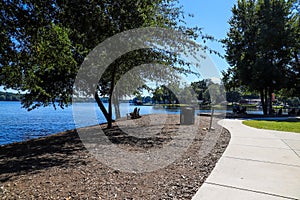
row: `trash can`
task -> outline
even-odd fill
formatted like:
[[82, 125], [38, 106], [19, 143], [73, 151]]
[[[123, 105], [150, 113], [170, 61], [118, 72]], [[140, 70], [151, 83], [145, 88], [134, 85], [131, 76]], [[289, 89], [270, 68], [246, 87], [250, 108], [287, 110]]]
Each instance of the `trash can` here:
[[181, 108], [180, 119], [180, 124], [183, 125], [193, 125], [195, 121], [195, 108], [193, 107], [183, 107]]

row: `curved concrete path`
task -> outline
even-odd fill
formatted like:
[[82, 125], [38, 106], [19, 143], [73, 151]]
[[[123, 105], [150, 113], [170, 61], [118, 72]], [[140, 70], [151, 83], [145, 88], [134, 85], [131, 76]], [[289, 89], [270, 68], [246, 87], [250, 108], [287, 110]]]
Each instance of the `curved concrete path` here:
[[220, 123], [231, 132], [231, 140], [225, 152], [210, 175], [193, 198], [193, 200], [254, 200], [273, 200], [300, 199], [300, 134], [258, 129], [249, 127], [242, 124], [242, 120], [225, 119]]

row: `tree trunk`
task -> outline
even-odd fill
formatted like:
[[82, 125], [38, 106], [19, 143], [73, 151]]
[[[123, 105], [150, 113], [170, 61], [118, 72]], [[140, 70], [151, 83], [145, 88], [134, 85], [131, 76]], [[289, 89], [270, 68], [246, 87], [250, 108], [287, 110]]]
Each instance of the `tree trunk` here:
[[268, 92], [269, 96], [269, 106], [268, 104], [269, 108], [269, 113], [270, 115], [273, 114], [272, 109], [273, 111], [272, 106], [272, 90], [270, 87]]
[[264, 99], [265, 103], [264, 114], [267, 115], [268, 113], [268, 91], [267, 87], [264, 91]]
[[265, 99], [265, 94], [264, 89], [261, 89], [260, 92], [261, 101], [263, 110], [263, 114], [266, 115], [267, 115], [267, 107]]
[[120, 119], [121, 117], [120, 112], [119, 103], [114, 103], [114, 104], [115, 111], [116, 119]]
[[98, 105], [98, 106], [104, 115], [107, 121], [108, 123], [108, 121], [112, 121], [112, 120], [109, 115], [99, 96], [97, 90], [95, 93], [95, 99]]
[[109, 119], [111, 119], [107, 121], [108, 125], [107, 124], [107, 128], [112, 128], [112, 105], [111, 96], [109, 96], [108, 103], [108, 111]]
[[111, 80], [111, 84], [109, 93], [108, 108], [108, 113], [111, 120], [108, 121], [108, 128], [112, 128], [112, 100], [113, 92], [115, 84], [115, 78], [116, 70], [116, 66], [113, 66], [112, 76]]
[[119, 96], [117, 92], [117, 90], [113, 95], [113, 103], [115, 110], [115, 115], [116, 119], [117, 119], [121, 118], [120, 109], [119, 104], [120, 106], [119, 100]]

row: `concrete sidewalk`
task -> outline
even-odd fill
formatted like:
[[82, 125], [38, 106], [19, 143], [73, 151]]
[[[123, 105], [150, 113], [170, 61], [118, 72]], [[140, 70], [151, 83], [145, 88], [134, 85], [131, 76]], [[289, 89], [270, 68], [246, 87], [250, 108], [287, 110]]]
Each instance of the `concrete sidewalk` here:
[[225, 152], [210, 175], [193, 198], [193, 200], [247, 200], [251, 199], [259, 200], [263, 199], [272, 200], [300, 199], [300, 134], [258, 129], [253, 128], [243, 125], [241, 120], [226, 119], [220, 123], [231, 132], [231, 140]]

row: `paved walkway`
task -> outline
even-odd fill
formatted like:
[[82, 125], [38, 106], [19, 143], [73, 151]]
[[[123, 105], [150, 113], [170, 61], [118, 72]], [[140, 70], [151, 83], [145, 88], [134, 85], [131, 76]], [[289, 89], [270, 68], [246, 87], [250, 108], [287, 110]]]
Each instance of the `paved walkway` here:
[[241, 120], [226, 119], [222, 121], [222, 125], [231, 132], [231, 140], [225, 152], [210, 175], [194, 197], [193, 200], [250, 200], [273, 200], [300, 199], [300, 134], [258, 129], [253, 128], [243, 125]]

